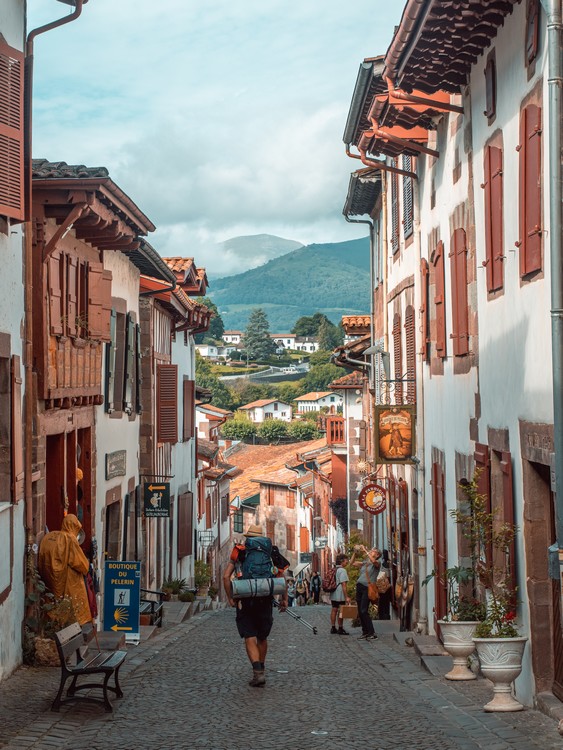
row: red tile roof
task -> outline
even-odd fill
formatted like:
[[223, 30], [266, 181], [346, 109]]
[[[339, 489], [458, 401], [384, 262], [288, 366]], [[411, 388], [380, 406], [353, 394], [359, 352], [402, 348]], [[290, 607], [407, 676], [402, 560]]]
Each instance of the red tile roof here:
[[301, 396], [296, 398], [295, 401], [316, 401], [322, 398], [327, 396], [334, 395], [332, 391], [327, 391], [323, 392], [310, 392]]

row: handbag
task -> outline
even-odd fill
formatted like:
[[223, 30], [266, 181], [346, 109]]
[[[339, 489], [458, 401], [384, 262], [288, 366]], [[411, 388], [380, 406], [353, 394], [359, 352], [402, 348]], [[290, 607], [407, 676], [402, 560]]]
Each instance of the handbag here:
[[391, 584], [388, 576], [385, 571], [380, 571], [376, 580], [376, 586], [380, 594], [385, 594], [391, 588]]
[[368, 598], [370, 602], [374, 603], [378, 602], [379, 598], [379, 591], [376, 582], [368, 582], [367, 586], [368, 590]]

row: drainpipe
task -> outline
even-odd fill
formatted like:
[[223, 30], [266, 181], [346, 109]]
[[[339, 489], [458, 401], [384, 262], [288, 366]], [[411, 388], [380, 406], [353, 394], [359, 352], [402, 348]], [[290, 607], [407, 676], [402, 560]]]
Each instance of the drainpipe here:
[[81, 15], [83, 5], [88, 0], [75, 0], [75, 10], [67, 16], [32, 30], [27, 37], [25, 56], [24, 79], [24, 196], [25, 200], [24, 253], [25, 272], [24, 279], [25, 341], [25, 397], [24, 401], [25, 427], [24, 437], [25, 451], [25, 475], [24, 479], [26, 548], [28, 560], [32, 553], [33, 539], [32, 474], [33, 468], [32, 456], [33, 446], [33, 327], [32, 319], [33, 277], [32, 269], [33, 257], [32, 188], [32, 99], [34, 40], [39, 35], [73, 21]]
[[388, 87], [388, 93], [390, 97], [393, 97], [409, 103], [426, 105], [433, 108], [451, 112], [463, 114], [464, 112], [463, 107], [444, 102], [441, 102], [430, 97], [425, 97], [409, 94], [401, 90], [396, 89], [390, 76], [386, 76], [384, 77]]
[[561, 58], [561, 39], [562, 27], [561, 0], [541, 0], [547, 16], [548, 82], [549, 90], [549, 169], [550, 191], [550, 223], [549, 227], [551, 280], [552, 363], [554, 418], [554, 450], [556, 491], [555, 496], [556, 528], [560, 559], [563, 549], [563, 268], [563, 257], [561, 239], [561, 203], [562, 199], [561, 172], [561, 136], [562, 98], [561, 93], [563, 84]]
[[361, 155], [358, 155], [351, 153], [349, 144], [346, 147], [346, 154], [351, 158], [357, 159], [362, 161], [362, 163], [371, 168], [375, 168], [385, 172], [390, 172], [396, 174], [418, 179], [418, 175], [416, 173], [393, 167], [382, 161], [370, 159], [367, 156], [365, 150], [358, 147]]

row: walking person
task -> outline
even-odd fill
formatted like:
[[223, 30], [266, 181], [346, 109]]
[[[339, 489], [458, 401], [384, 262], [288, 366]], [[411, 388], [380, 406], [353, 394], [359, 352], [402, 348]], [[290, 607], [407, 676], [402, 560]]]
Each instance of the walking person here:
[[339, 554], [336, 558], [336, 589], [330, 594], [331, 604], [331, 634], [348, 635], [348, 632], [343, 629], [343, 618], [340, 609], [341, 605], [345, 604], [350, 604], [350, 598], [347, 591], [347, 583], [349, 579], [346, 569], [349, 557], [345, 554]]
[[311, 592], [313, 599], [314, 604], [319, 604], [321, 588], [321, 578], [317, 570], [312, 575], [310, 582], [310, 586]]
[[[289, 564], [268, 538], [264, 536], [262, 527], [258, 525], [251, 525], [245, 534], [246, 540], [245, 545], [235, 545], [223, 577], [223, 583], [229, 605], [236, 608], [236, 623], [239, 634], [244, 640], [247, 656], [252, 666], [253, 675], [248, 684], [254, 687], [262, 687], [266, 684], [265, 673], [265, 665], [268, 648], [267, 640], [273, 624], [273, 596], [243, 598], [235, 600], [232, 587], [232, 576], [236, 573], [237, 577], [253, 579], [281, 577]], [[281, 613], [288, 607], [287, 586], [278, 605]]]
[[[362, 630], [362, 634], [358, 640], [372, 640], [377, 639], [369, 611], [370, 601], [368, 595], [368, 583], [375, 583], [379, 572], [380, 565], [379, 560], [381, 553], [376, 547], [368, 551], [364, 545], [355, 545], [353, 553], [350, 562], [353, 565], [360, 568], [360, 574], [357, 581], [356, 588], [356, 599]], [[367, 555], [367, 560], [356, 561], [356, 554], [363, 553]]]
[[378, 620], [390, 620], [390, 613], [392, 597], [392, 586], [390, 581], [391, 577], [389, 555], [388, 550], [384, 549], [381, 558], [381, 565], [378, 577], [379, 600], [378, 603]]
[[306, 580], [302, 577], [297, 579], [296, 588], [297, 602], [298, 606], [302, 606], [306, 605], [308, 598], [308, 593], [307, 584]]
[[293, 607], [296, 592], [295, 587], [295, 581], [292, 577], [287, 580], [287, 583], [288, 607]]

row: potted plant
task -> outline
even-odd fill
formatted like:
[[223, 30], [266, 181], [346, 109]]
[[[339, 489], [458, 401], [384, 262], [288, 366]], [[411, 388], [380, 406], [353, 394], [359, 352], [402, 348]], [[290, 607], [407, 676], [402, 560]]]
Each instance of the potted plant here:
[[493, 682], [493, 699], [484, 706], [486, 712], [522, 711], [523, 707], [512, 695], [511, 686], [522, 670], [522, 660], [527, 638], [520, 636], [516, 622], [517, 588], [513, 582], [510, 567], [510, 554], [518, 529], [516, 525], [499, 520], [494, 511], [489, 510], [486, 496], [478, 492], [478, 474], [470, 481], [462, 485], [467, 501], [467, 508], [453, 512], [458, 522], [467, 524], [470, 530], [469, 538], [476, 560], [475, 569], [480, 583], [486, 593], [486, 616], [477, 626], [473, 637], [483, 675]]
[[478, 622], [485, 617], [485, 605], [472, 596], [470, 597], [460, 593], [460, 587], [468, 584], [473, 581], [474, 572], [472, 567], [454, 566], [446, 569], [439, 575], [434, 570], [421, 584], [426, 585], [437, 576], [446, 588], [446, 614], [444, 618], [438, 621], [440, 627], [444, 649], [453, 657], [453, 669], [445, 675], [446, 679], [459, 681], [476, 679], [476, 675], [467, 667], [467, 659], [475, 649], [473, 638]]
[[200, 597], [207, 597], [209, 587], [211, 580], [211, 566], [202, 560], [196, 560], [194, 567], [194, 584]]
[[167, 578], [163, 583], [161, 589], [163, 593], [167, 596], [167, 600], [177, 601], [179, 596], [186, 587], [186, 579], [177, 579]]

